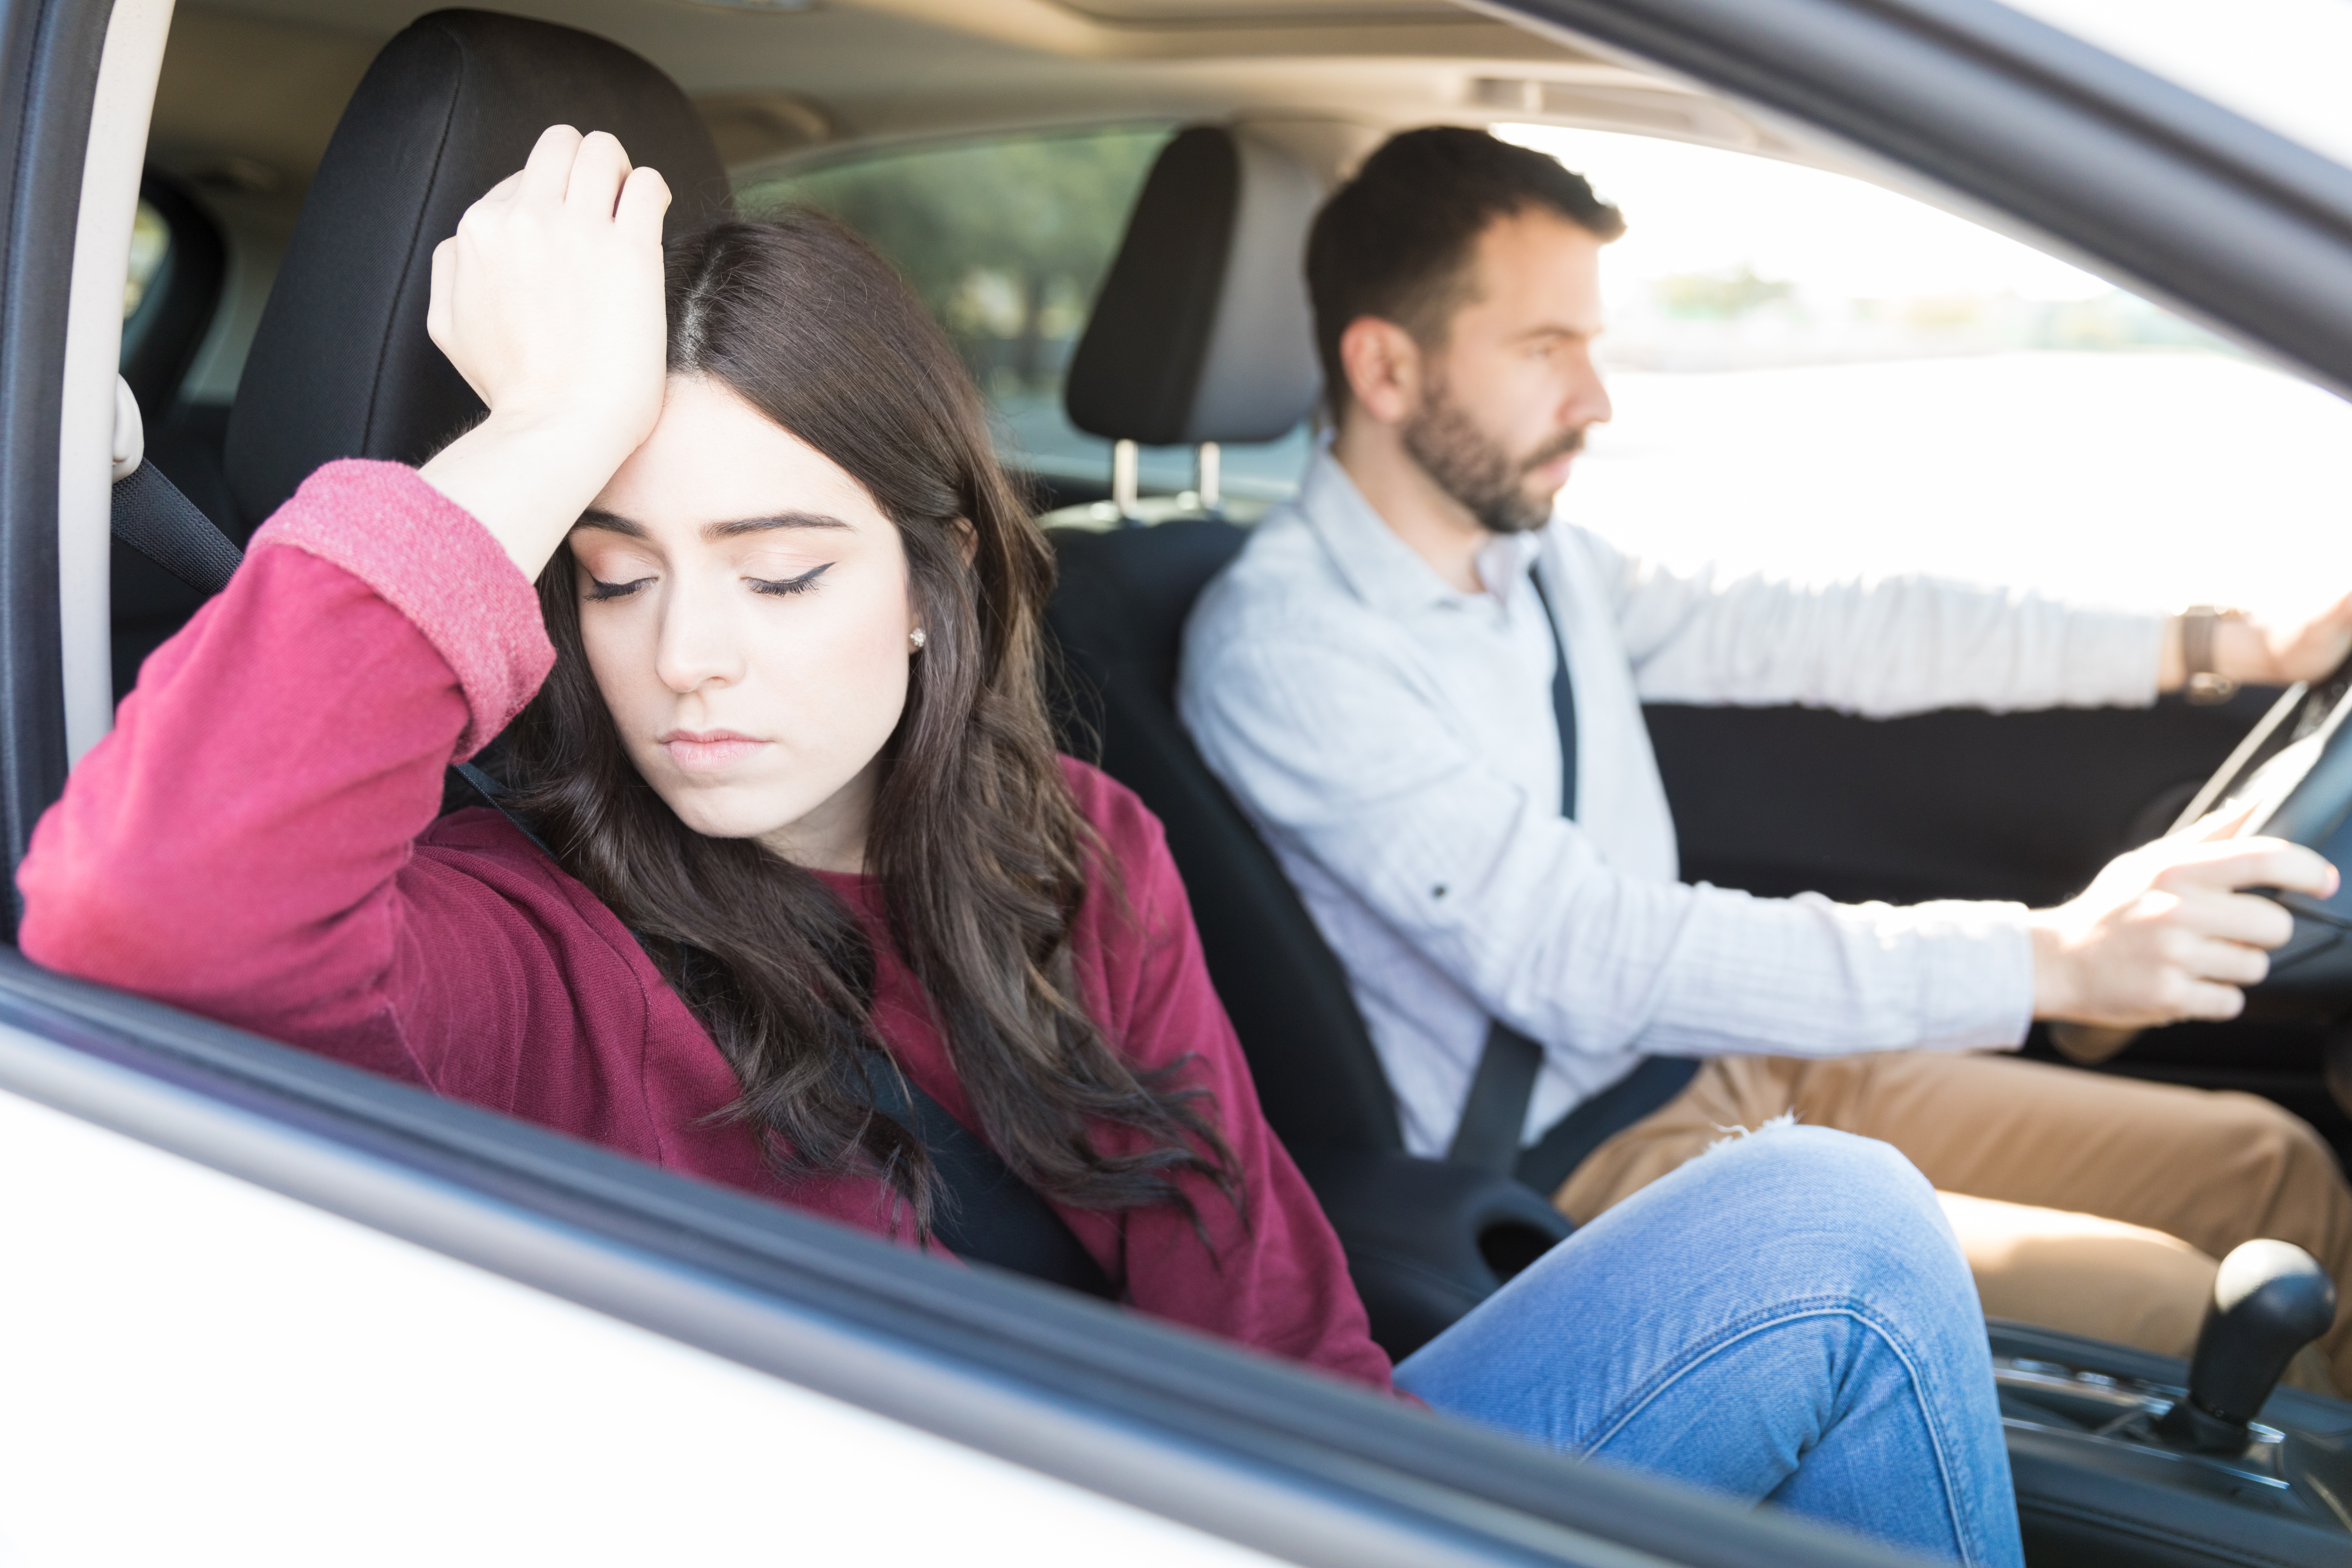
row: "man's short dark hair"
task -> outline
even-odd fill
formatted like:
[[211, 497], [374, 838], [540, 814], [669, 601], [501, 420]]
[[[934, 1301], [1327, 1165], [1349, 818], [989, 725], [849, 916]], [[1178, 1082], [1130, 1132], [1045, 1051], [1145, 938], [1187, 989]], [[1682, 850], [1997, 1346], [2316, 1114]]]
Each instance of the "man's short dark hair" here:
[[1598, 200], [1587, 180], [1544, 153], [1500, 141], [1484, 131], [1437, 125], [1391, 137], [1323, 205], [1311, 228], [1305, 262], [1328, 404], [1335, 417], [1346, 408], [1349, 394], [1339, 341], [1349, 323], [1365, 315], [1394, 322], [1425, 344], [1441, 343], [1454, 311], [1466, 300], [1474, 247], [1490, 223], [1534, 208], [1555, 213], [1608, 242], [1623, 234], [1625, 221], [1616, 207]]

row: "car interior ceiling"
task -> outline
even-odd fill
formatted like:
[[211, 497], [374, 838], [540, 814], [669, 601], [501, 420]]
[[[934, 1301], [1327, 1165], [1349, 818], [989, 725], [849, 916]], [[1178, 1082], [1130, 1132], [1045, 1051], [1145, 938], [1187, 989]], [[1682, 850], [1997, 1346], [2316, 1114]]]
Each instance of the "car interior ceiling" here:
[[[625, 3], [536, 7], [615, 40], [509, 16], [459, 12], [402, 32], [419, 5], [319, 0], [264, 16], [183, 5], [174, 22], [142, 194], [170, 230], [168, 255], [126, 328], [125, 374], [142, 406], [153, 464], [239, 543], [313, 467], [338, 456], [418, 459], [480, 407], [424, 336], [424, 254], [553, 120], [596, 124], [671, 177], [673, 231], [728, 209], [729, 175], [845, 145], [1031, 125], [1045, 92], [1067, 120], [1189, 121], [1148, 177], [1068, 375], [1068, 413], [1081, 430], [1160, 445], [1265, 440], [1308, 413], [1318, 389], [1295, 259], [1317, 200], [1347, 161], [1389, 128], [1438, 119], [1558, 118], [1677, 134], [1762, 149], [1786, 145], [1721, 104], [1479, 16], [1231, 31], [1192, 18], [1147, 47], [1087, 58], [1034, 37], [1034, 8], [953, 0], [811, 12], [771, 58], [746, 58], [739, 17]], [[1054, 700], [1068, 749], [1097, 757], [1161, 816], [1266, 1110], [1336, 1223], [1382, 1343], [1396, 1354], [1423, 1343], [1566, 1231], [1546, 1201], [1507, 1179], [1403, 1154], [1391, 1096], [1342, 973], [1263, 843], [1191, 746], [1172, 707], [1181, 625], [1193, 598], [1245, 535], [1212, 514], [1136, 528], [1055, 530], [1063, 581], [1048, 616], [1066, 664]], [[1650, 723], [1684, 842], [1685, 875], [1772, 895], [1815, 889], [1839, 898], [2063, 897], [2116, 849], [2155, 832], [2243, 733], [2270, 694], [2248, 691], [2225, 707], [1869, 721], [1790, 710], [1652, 709]], [[2352, 1153], [2352, 1124], [2326, 1092], [2308, 1025], [2256, 1022], [2161, 1030], [2109, 1069], [2271, 1094]], [[198, 597], [137, 554], [114, 551], [115, 683], [196, 609]], [[911, 47], [954, 89], [910, 95], [896, 88]], [[284, 112], [242, 126], [223, 104], [222, 79]], [[436, 114], [452, 127], [437, 161], [404, 156]]]

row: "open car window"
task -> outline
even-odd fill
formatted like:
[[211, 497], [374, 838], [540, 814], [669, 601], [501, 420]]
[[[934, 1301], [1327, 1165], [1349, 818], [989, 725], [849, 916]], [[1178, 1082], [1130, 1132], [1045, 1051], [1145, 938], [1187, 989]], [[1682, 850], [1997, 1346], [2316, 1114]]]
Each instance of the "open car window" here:
[[1585, 174], [1628, 215], [1629, 233], [1602, 254], [1610, 327], [1600, 346], [1616, 410], [1561, 496], [1565, 515], [1650, 558], [1816, 580], [1916, 572], [2043, 591], [2074, 602], [2159, 607], [2213, 598], [2289, 611], [2334, 583], [2313, 580], [2313, 553], [2332, 551], [2344, 519], [2340, 454], [2352, 447], [2352, 405], [2178, 313], [2028, 246], [1866, 180], [1739, 152], [1631, 135], [1521, 123], [1502, 132]]

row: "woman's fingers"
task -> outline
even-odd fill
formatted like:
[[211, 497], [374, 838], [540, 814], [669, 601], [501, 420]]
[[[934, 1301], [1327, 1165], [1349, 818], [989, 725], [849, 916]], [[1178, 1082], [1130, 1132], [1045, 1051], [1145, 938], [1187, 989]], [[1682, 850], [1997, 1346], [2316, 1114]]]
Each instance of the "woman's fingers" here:
[[514, 177], [519, 183], [517, 195], [523, 200], [559, 203], [564, 199], [573, 163], [584, 139], [573, 127], [560, 124], [548, 127], [536, 141], [522, 170]]
[[575, 211], [607, 218], [614, 216], [617, 199], [631, 171], [629, 161], [620, 142], [609, 132], [593, 132], [581, 140], [571, 164], [564, 197], [565, 205]]
[[615, 225], [632, 238], [659, 242], [663, 220], [673, 195], [660, 174], [651, 167], [637, 167], [629, 172], [621, 189], [614, 213]]
[[442, 239], [435, 247], [431, 260], [430, 289], [426, 324], [429, 338], [446, 353], [454, 342], [452, 316], [457, 241], [454, 237]]

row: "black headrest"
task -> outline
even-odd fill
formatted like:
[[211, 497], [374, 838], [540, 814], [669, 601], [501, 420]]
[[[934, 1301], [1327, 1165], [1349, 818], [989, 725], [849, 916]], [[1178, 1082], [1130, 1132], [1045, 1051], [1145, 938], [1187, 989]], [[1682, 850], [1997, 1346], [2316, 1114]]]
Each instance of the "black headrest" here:
[[1304, 239], [1324, 193], [1315, 174], [1281, 150], [1232, 129], [1194, 126], [1164, 147], [1147, 180], [1067, 374], [1065, 403], [1073, 424], [1100, 437], [1160, 445], [1273, 440], [1285, 435], [1311, 411], [1320, 385], [1303, 269]]
[[723, 214], [730, 205], [724, 173], [707, 128], [681, 90], [655, 66], [614, 44], [571, 27], [492, 13], [449, 9], [421, 17], [384, 46], [345, 110], [310, 191], [245, 366], [226, 437], [229, 489], [249, 521], [268, 515], [320, 464], [345, 456], [420, 461], [483, 408], [425, 333], [432, 252], [475, 199], [522, 163], [541, 131], [554, 122], [614, 134], [635, 163], [659, 169], [674, 195], [665, 228], [672, 235]]

